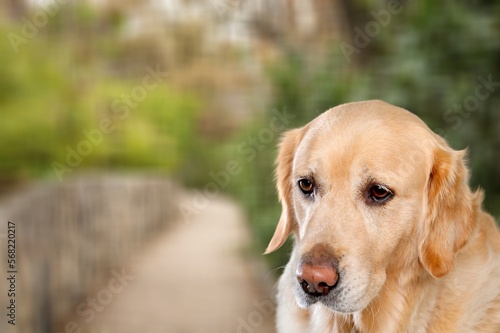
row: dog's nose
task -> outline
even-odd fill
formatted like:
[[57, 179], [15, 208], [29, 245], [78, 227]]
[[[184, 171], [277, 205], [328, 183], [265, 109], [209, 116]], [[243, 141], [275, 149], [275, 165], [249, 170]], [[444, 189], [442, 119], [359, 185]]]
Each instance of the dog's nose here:
[[297, 279], [305, 293], [314, 296], [326, 296], [335, 285], [338, 279], [338, 274], [333, 265], [323, 265], [317, 266], [307, 263], [300, 265], [299, 266], [296, 273]]

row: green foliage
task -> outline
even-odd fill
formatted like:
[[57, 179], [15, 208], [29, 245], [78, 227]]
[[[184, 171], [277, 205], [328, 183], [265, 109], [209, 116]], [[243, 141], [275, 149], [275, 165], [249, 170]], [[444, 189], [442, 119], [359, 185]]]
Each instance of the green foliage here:
[[[201, 103], [194, 95], [174, 91], [164, 81], [149, 89], [144, 89], [142, 79], [149, 74], [145, 67], [141, 78], [119, 79], [103, 74], [97, 63], [75, 64], [78, 58], [78, 48], [51, 42], [42, 34], [20, 46], [19, 54], [14, 52], [7, 37], [0, 41], [0, 138], [0, 174], [2, 179], [16, 179], [46, 174], [52, 175], [52, 163], [57, 162], [67, 166], [68, 149], [78, 150], [82, 142], [89, 140], [82, 131], [101, 132], [102, 138], [97, 133], [89, 155], [81, 154], [81, 161], [77, 168], [127, 168], [146, 167], [173, 172], [179, 170], [189, 158], [192, 147], [196, 145], [196, 118]], [[138, 89], [146, 92], [145, 98], [133, 100], [128, 107], [124, 99]], [[100, 129], [103, 119], [107, 119], [111, 129], [108, 134]], [[2, 35], [7, 35], [7, 31], [19, 31], [11, 27], [1, 29]]]
[[[267, 135], [263, 141], [261, 133], [271, 133], [270, 119], [275, 116], [262, 117], [249, 124], [246, 129], [237, 135], [225, 145], [216, 149], [215, 155], [220, 164], [212, 164], [210, 168], [200, 173], [206, 175], [209, 169], [215, 173], [225, 170], [226, 163], [235, 160], [240, 168], [239, 173], [231, 177], [227, 188], [222, 188], [240, 200], [244, 205], [254, 236], [257, 242], [253, 244], [256, 253], [263, 253], [266, 247], [266, 241], [270, 239], [280, 215], [279, 205], [273, 180], [274, 168], [273, 161], [276, 155], [276, 143], [281, 133], [272, 130], [272, 137]], [[273, 266], [283, 263], [283, 251], [267, 256]], [[278, 127], [283, 127], [282, 123], [276, 123]], [[273, 140], [268, 141], [269, 137]]]

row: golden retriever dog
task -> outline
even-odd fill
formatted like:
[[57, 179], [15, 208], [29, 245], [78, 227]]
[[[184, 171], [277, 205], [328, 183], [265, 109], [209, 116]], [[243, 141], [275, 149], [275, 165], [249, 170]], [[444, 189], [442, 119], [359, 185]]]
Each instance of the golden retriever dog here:
[[341, 105], [326, 112], [305, 126], [285, 133], [280, 145], [276, 170], [278, 194], [282, 207], [282, 214], [266, 253], [276, 251], [292, 233], [294, 237], [294, 244], [290, 259], [278, 284], [277, 328], [279, 333], [391, 332], [500, 332], [500, 236], [493, 218], [482, 210], [483, 192], [470, 190], [468, 183], [468, 171], [464, 161], [465, 152], [452, 150], [443, 139], [431, 131], [418, 117], [407, 111], [380, 101], [369, 101]]

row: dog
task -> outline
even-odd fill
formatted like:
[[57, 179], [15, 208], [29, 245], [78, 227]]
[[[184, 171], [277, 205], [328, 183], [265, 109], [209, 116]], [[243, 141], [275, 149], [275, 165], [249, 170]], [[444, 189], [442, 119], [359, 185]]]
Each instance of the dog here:
[[345, 104], [332, 108], [301, 128], [288, 131], [283, 135], [277, 159], [276, 178], [278, 194], [282, 207], [281, 217], [265, 253], [276, 251], [292, 233], [294, 242], [290, 259], [278, 282], [277, 309], [277, 329], [279, 333], [390, 332], [500, 332], [500, 235], [493, 218], [482, 209], [483, 191], [471, 191], [468, 182], [468, 170], [464, 161], [466, 152], [452, 150], [444, 139], [431, 131], [424, 122], [412, 113], [381, 101], [365, 101]]

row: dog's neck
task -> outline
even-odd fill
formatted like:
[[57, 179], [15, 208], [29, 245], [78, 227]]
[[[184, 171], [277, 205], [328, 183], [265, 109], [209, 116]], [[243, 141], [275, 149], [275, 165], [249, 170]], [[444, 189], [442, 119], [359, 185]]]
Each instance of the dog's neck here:
[[412, 278], [404, 277], [400, 280], [389, 278], [384, 285], [377, 298], [372, 301], [366, 308], [352, 315], [353, 323], [356, 328], [359, 332], [402, 332], [401, 323], [407, 323], [413, 320], [420, 320], [416, 316], [422, 316], [418, 309], [424, 300], [426, 294], [432, 291], [435, 282], [431, 276], [421, 276]]

